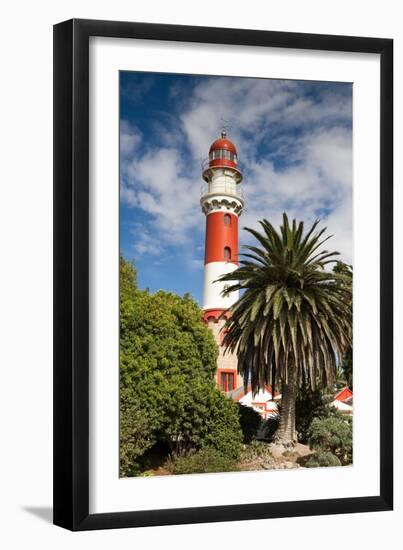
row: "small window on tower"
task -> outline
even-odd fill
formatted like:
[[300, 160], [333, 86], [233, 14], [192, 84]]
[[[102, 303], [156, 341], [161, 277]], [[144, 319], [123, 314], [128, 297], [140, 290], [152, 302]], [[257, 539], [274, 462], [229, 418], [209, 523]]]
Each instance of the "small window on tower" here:
[[228, 261], [231, 260], [231, 251], [230, 247], [225, 247], [224, 250], [224, 260]]
[[230, 226], [231, 224], [231, 215], [229, 214], [224, 214], [224, 225], [226, 226]]

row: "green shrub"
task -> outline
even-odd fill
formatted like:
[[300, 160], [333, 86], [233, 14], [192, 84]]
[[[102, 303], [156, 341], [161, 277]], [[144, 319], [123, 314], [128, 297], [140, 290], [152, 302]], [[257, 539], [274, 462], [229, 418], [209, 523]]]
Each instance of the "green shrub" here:
[[181, 415], [176, 418], [175, 431], [171, 430], [167, 433], [165, 431], [165, 437], [171, 447], [172, 454], [176, 456], [186, 455], [192, 451], [204, 448], [212, 448], [218, 451], [221, 455], [230, 459], [238, 458], [242, 445], [242, 433], [239, 420], [237, 405], [210, 382], [193, 380], [187, 389], [187, 397], [184, 401]]
[[221, 455], [216, 449], [210, 448], [205, 448], [185, 456], [175, 458], [171, 458], [166, 462], [165, 467], [173, 474], [183, 474], [204, 473], [225, 472], [236, 470], [236, 463], [235, 461]]
[[341, 416], [338, 412], [332, 416], [325, 418], [318, 418], [313, 420], [310, 427], [309, 446], [313, 449], [322, 452], [329, 452], [336, 456], [342, 464], [348, 464], [352, 462], [353, 443], [352, 438], [352, 422], [350, 418]]
[[202, 448], [211, 447], [226, 458], [234, 460], [239, 457], [242, 447], [242, 442], [243, 436], [240, 424], [237, 405], [231, 399], [215, 387], [205, 398], [208, 410], [207, 416], [204, 418], [204, 422], [200, 425], [198, 435], [194, 437], [194, 441], [197, 447]]
[[[174, 456], [183, 456], [194, 450], [213, 448], [224, 457], [232, 460], [239, 456], [243, 439], [237, 405], [215, 387], [218, 348], [211, 332], [202, 320], [202, 313], [197, 303], [188, 295], [181, 297], [172, 293], [159, 291], [154, 294], [138, 289], [136, 285], [136, 272], [133, 266], [120, 257], [120, 379], [121, 421], [121, 475], [135, 475], [142, 464], [141, 450], [145, 451], [155, 442], [167, 445]], [[134, 403], [141, 413], [135, 415], [129, 411]], [[139, 423], [138, 428], [130, 424]]]
[[138, 403], [131, 399], [121, 399], [120, 406], [120, 476], [125, 477], [137, 476], [140, 472], [140, 465], [135, 461], [143, 455], [146, 450], [150, 448], [154, 441], [150, 431], [150, 425], [148, 419], [144, 415]]
[[311, 456], [307, 462], [305, 463], [305, 467], [311, 468], [316, 467], [334, 467], [342, 465], [338, 457], [332, 453], [328, 451], [323, 452], [321, 451]]
[[314, 419], [320, 417], [328, 416], [329, 408], [323, 395], [323, 391], [319, 389], [313, 390], [306, 386], [302, 386], [297, 393], [296, 404], [296, 428], [299, 442], [306, 443], [308, 439], [311, 424]]
[[274, 417], [270, 417], [263, 421], [261, 427], [259, 431], [259, 439], [261, 439], [269, 442], [273, 440], [273, 437], [278, 427], [279, 423], [279, 417], [278, 415]]
[[238, 402], [238, 410], [240, 426], [242, 431], [243, 437], [243, 443], [248, 444], [255, 438], [262, 421], [260, 414], [251, 407], [245, 406]]
[[262, 441], [258, 441], [254, 440], [249, 444], [245, 446], [241, 454], [241, 461], [251, 461], [266, 457], [269, 458], [273, 458], [269, 447], [267, 443]]

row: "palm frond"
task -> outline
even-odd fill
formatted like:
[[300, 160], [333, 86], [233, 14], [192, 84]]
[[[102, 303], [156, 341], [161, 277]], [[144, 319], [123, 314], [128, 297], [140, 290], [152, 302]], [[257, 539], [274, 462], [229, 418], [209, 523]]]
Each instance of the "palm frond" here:
[[236, 289], [244, 292], [230, 310], [230, 316], [226, 322], [223, 341], [225, 349], [238, 354], [238, 368], [245, 381], [251, 381], [253, 391], [258, 391], [265, 384], [287, 379], [289, 368], [297, 369], [299, 383], [308, 382], [314, 388], [319, 381], [331, 385], [336, 377], [336, 369], [342, 355], [352, 342], [352, 292], [351, 275], [344, 270], [326, 271], [325, 266], [330, 263], [336, 263], [338, 253], [320, 249], [331, 236], [324, 237], [325, 228], [317, 231], [318, 219], [304, 235], [304, 223], [293, 220], [291, 225], [285, 213], [279, 233], [267, 219], [260, 220], [261, 231], [245, 228], [258, 242], [258, 246], [248, 245], [237, 269], [223, 276], [219, 280], [233, 283], [224, 291], [227, 295]]

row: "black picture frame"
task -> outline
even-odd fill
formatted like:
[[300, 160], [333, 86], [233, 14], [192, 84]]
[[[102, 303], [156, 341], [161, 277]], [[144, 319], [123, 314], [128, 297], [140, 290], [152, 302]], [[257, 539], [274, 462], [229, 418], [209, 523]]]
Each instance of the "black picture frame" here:
[[[319, 35], [281, 32], [73, 19], [54, 26], [54, 524], [72, 530], [83, 530], [242, 520], [283, 517], [393, 510], [393, 314], [392, 310], [393, 284], [393, 39]], [[89, 512], [89, 220], [89, 39], [93, 36], [172, 41], [333, 51], [375, 53], [381, 57], [380, 188], [381, 231], [380, 287], [380, 490], [378, 495], [351, 498], [248, 504], [93, 514]]]

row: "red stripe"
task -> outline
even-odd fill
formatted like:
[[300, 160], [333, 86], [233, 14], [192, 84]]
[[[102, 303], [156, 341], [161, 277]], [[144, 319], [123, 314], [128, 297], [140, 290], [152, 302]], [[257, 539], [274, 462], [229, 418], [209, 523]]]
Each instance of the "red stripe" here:
[[[228, 212], [215, 212], [210, 214], [206, 218], [206, 230], [205, 253], [205, 264], [212, 262], [223, 261], [229, 261], [236, 264], [238, 263], [238, 218], [235, 214]], [[230, 225], [225, 225], [224, 220], [224, 215], [229, 215], [231, 219]], [[230, 252], [230, 261], [225, 256], [225, 248], [229, 248]]]

